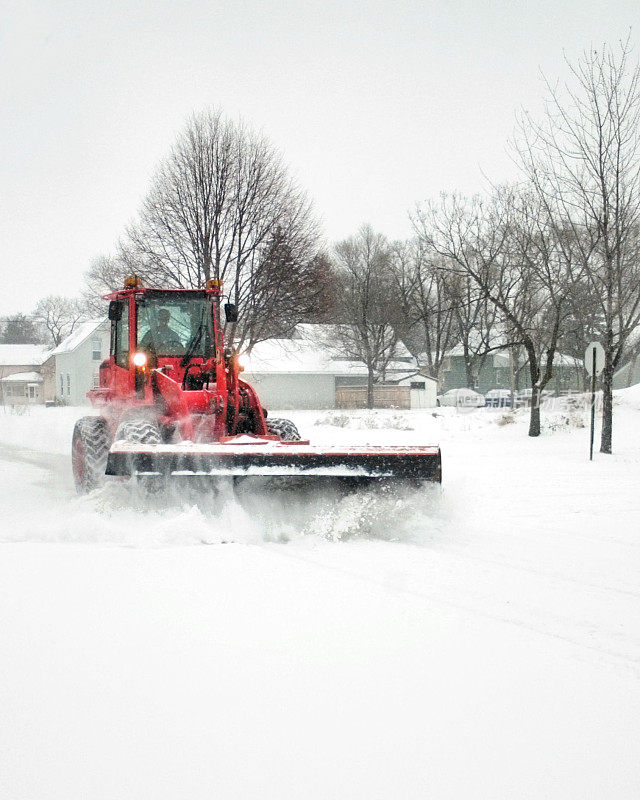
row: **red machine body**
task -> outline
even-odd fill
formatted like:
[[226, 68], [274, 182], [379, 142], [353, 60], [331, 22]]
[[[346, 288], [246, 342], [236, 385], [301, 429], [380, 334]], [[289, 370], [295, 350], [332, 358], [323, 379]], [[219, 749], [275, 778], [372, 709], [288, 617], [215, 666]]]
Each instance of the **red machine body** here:
[[[162, 430], [178, 428], [181, 440], [212, 442], [241, 433], [250, 433], [261, 436], [268, 436], [264, 413], [254, 389], [239, 377], [242, 370], [237, 356], [225, 350], [220, 322], [221, 287], [217, 286], [201, 290], [159, 290], [147, 288], [139, 284], [108, 295], [112, 322], [110, 357], [100, 365], [99, 387], [87, 393], [91, 403], [103, 413], [114, 436], [123, 413], [134, 409], [153, 408]], [[189, 297], [204, 301], [205, 323], [212, 335], [203, 351], [193, 356], [183, 365], [184, 354], [153, 353], [142, 345], [139, 321], [141, 305], [148, 299], [157, 300], [164, 307], [171, 307], [173, 300], [181, 301]], [[137, 352], [146, 355], [145, 363], [137, 364], [134, 358]], [[118, 304], [121, 309], [120, 319], [113, 311]], [[126, 346], [119, 346], [122, 336], [126, 336]], [[126, 360], [117, 357], [120, 349]]]

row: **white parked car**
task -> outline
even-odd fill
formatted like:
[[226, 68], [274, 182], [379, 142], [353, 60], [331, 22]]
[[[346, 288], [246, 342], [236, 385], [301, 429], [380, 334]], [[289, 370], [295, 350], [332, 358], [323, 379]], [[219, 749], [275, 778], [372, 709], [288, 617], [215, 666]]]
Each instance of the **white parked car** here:
[[484, 407], [485, 403], [485, 399], [483, 395], [471, 389], [465, 388], [459, 388], [450, 390], [446, 392], [438, 398], [438, 405], [443, 406], [451, 406], [459, 408], [464, 408], [471, 409], [479, 407]]

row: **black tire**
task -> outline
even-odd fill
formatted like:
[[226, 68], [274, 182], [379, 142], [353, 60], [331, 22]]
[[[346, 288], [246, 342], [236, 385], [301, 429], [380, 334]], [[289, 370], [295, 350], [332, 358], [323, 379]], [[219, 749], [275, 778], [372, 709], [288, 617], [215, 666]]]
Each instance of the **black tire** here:
[[271, 435], [277, 435], [284, 441], [297, 441], [301, 440], [300, 434], [295, 424], [290, 420], [283, 418], [270, 418], [266, 420], [267, 431]]
[[148, 418], [138, 417], [131, 417], [121, 421], [117, 429], [115, 439], [118, 440], [124, 440], [131, 443], [146, 444], [157, 444], [161, 443], [161, 435], [159, 427], [156, 422]]
[[[162, 441], [160, 429], [154, 419], [149, 416], [134, 415], [123, 417], [116, 431], [115, 440], [124, 440], [130, 443], [143, 444], [158, 444]], [[160, 476], [139, 476], [135, 475], [136, 484], [150, 494], [157, 494], [165, 490], [165, 479]]]
[[78, 493], [85, 494], [97, 488], [104, 482], [107, 457], [110, 445], [110, 437], [107, 422], [103, 417], [87, 417], [80, 418], [75, 424], [72, 441], [72, 467], [75, 485]]

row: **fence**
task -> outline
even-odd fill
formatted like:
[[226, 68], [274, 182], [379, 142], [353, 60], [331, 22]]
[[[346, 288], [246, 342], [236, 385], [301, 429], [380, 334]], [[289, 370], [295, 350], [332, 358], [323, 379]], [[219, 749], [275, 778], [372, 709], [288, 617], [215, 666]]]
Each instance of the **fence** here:
[[[411, 405], [410, 387], [394, 385], [374, 385], [374, 408], [383, 408], [410, 409]], [[367, 402], [367, 386], [340, 386], [335, 389], [335, 407], [341, 409], [358, 408], [366, 408]]]

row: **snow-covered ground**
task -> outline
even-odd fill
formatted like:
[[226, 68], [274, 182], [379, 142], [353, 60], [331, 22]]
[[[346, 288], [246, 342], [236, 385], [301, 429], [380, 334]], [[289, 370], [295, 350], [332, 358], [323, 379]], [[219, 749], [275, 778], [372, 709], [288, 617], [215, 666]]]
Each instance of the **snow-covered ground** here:
[[640, 798], [640, 391], [622, 392], [615, 413], [615, 455], [588, 461], [588, 429], [566, 425], [563, 413], [548, 415], [545, 436], [527, 439], [525, 415], [514, 424], [497, 424], [504, 414], [486, 409], [470, 412], [289, 413], [313, 442], [441, 443], [444, 461], [444, 488], [388, 495], [367, 491], [343, 499], [334, 495], [146, 496], [117, 481], [91, 496], [78, 499], [73, 491], [68, 454], [72, 425], [80, 409], [35, 409], [21, 416], [0, 411], [0, 798], [11, 800], [269, 798], [555, 798]]

